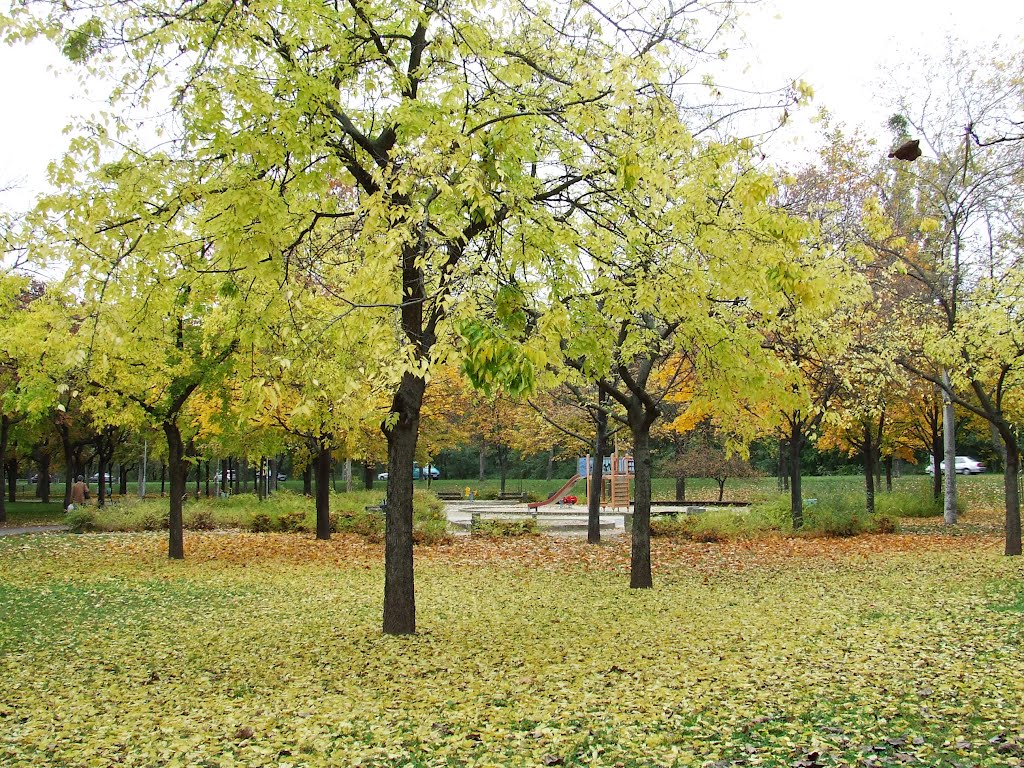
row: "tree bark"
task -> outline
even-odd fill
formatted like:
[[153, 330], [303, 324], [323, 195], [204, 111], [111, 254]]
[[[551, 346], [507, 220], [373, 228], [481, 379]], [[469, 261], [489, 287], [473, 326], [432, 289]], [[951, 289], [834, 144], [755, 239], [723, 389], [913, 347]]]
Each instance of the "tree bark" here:
[[787, 460], [788, 452], [788, 441], [785, 439], [780, 439], [779, 444], [779, 488], [780, 492], [786, 492], [790, 490], [790, 483], [789, 468]]
[[554, 447], [549, 449], [546, 465], [546, 480], [550, 482], [552, 480], [554, 471], [555, 451]]
[[[374, 482], [376, 466], [373, 462], [368, 461], [364, 463], [363, 470], [363, 474], [364, 490], [372, 490]], [[410, 468], [410, 481], [411, 479], [411, 466]]]
[[317, 540], [329, 540], [331, 535], [330, 514], [330, 486], [332, 465], [331, 456], [331, 446], [328, 438], [319, 443], [316, 461], [316, 536]]
[[873, 442], [872, 429], [870, 423], [864, 422], [863, 427], [862, 453], [864, 464], [864, 471], [866, 502], [866, 512], [870, 515], [875, 514], [875, 469], [874, 464], [876, 452]]
[[686, 478], [683, 474], [675, 478], [675, 500], [681, 502], [685, 501], [685, 496]]
[[63, 507], [66, 511], [71, 502], [71, 489], [74, 482], [74, 451], [71, 442], [69, 429], [63, 424], [58, 424], [58, 431], [60, 435], [63, 455], [65, 464], [65, 487]]
[[426, 381], [406, 372], [394, 396], [391, 411], [398, 416], [393, 425], [383, 430], [388, 442], [388, 470], [385, 543], [385, 582], [383, 630], [386, 634], [414, 634], [416, 629], [413, 554], [413, 487], [412, 472], [418, 438], [419, 421]]
[[17, 499], [17, 487], [18, 471], [19, 471], [17, 458], [12, 457], [7, 463], [7, 477], [6, 475], [8, 500], [12, 504], [16, 503]]
[[889, 455], [885, 457], [884, 463], [886, 486], [886, 493], [892, 493], [893, 473], [893, 467], [894, 461], [892, 456]]
[[942, 498], [943, 490], [943, 483], [942, 474], [939, 468], [943, 455], [943, 436], [942, 432], [939, 428], [938, 417], [936, 413], [936, 419], [932, 431], [932, 466], [933, 470], [932, 475], [933, 497], [936, 501]]
[[486, 443], [482, 438], [479, 449], [479, 470], [478, 479], [482, 484], [485, 480], [486, 472]]
[[650, 451], [650, 430], [651, 420], [646, 413], [641, 414], [631, 413], [629, 419], [634, 444], [633, 451], [635, 474], [635, 499], [634, 504], [631, 555], [631, 588], [651, 588], [653, 584], [651, 568], [650, 531], [652, 461]]
[[798, 531], [802, 528], [804, 521], [802, 493], [801, 463], [800, 456], [803, 440], [801, 424], [799, 418], [794, 418], [791, 422], [791, 432], [788, 442], [789, 455], [788, 460], [791, 508], [791, 514], [794, 531]]
[[50, 503], [51, 487], [50, 478], [52, 459], [52, 455], [48, 447], [37, 451], [36, 456], [37, 470], [38, 474], [36, 495], [44, 503]]
[[1020, 455], [1015, 436], [1005, 425], [1001, 430], [1005, 448], [1004, 482], [1006, 519], [1005, 524], [1005, 538], [1004, 553], [1008, 556], [1020, 556], [1022, 552], [1022, 540], [1019, 487]]
[[175, 422], [164, 422], [162, 426], [168, 445], [168, 469], [170, 477], [170, 495], [168, 555], [170, 559], [184, 559], [183, 528], [183, 501], [186, 494], [186, 482], [187, 466], [185, 462], [185, 449], [180, 430]]
[[600, 518], [602, 492], [603, 488], [603, 457], [607, 449], [608, 416], [604, 408], [607, 396], [602, 387], [598, 389], [598, 408], [594, 417], [595, 432], [594, 447], [594, 457], [590, 469], [588, 507], [588, 543], [598, 545], [601, 541]]
[[[0, 416], [0, 488], [2, 488], [4, 478], [4, 474], [6, 470], [4, 458], [6, 454], [8, 444], [10, 427], [11, 422], [7, 414]], [[6, 500], [1, 492], [0, 495], [0, 523], [7, 522], [7, 511]]]

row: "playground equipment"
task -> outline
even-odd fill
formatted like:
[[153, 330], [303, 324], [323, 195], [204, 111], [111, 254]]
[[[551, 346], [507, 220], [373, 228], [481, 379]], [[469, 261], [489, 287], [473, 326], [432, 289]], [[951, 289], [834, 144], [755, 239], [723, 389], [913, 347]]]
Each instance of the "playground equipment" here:
[[[630, 486], [634, 471], [634, 460], [632, 456], [613, 454], [603, 459], [602, 486], [600, 490], [601, 507], [624, 508], [628, 510], [630, 503]], [[528, 508], [532, 510], [555, 503], [562, 499], [565, 493], [581, 479], [587, 478], [587, 504], [594, 490], [591, 486], [593, 459], [588, 455], [578, 459], [577, 473], [557, 491], [544, 501], [528, 503]]]

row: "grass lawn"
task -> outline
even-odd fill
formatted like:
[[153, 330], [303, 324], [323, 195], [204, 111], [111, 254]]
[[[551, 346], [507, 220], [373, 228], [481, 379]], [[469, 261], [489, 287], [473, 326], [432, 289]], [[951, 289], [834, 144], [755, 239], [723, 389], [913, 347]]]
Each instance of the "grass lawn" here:
[[187, 533], [185, 562], [167, 562], [164, 534], [91, 534], [0, 538], [0, 766], [623, 766], [765, 766], [1021, 765], [1024, 749], [1024, 558], [1003, 558], [997, 536], [888, 535], [836, 540], [770, 537], [713, 544], [658, 539], [654, 542], [655, 590], [627, 589], [628, 541], [621, 538], [595, 548], [577, 540], [542, 537], [504, 541], [463, 538], [445, 546], [417, 548], [418, 636], [385, 638], [379, 631], [383, 575], [381, 546], [351, 535], [317, 543], [306, 534]]
[[59, 497], [56, 502], [46, 504], [36, 501], [6, 501], [7, 522], [4, 524], [9, 527], [15, 527], [39, 524], [52, 524], [61, 522], [64, 515], [62, 501]]

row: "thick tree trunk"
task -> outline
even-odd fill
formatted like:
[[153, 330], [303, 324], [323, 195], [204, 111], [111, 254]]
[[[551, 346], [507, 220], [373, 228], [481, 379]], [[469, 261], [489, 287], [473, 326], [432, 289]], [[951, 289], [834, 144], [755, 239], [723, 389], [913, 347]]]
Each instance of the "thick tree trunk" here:
[[675, 477], [675, 500], [681, 502], [685, 501], [686, 477], [682, 475]]
[[634, 443], [633, 452], [635, 472], [635, 497], [633, 515], [630, 588], [652, 588], [650, 521], [651, 497], [652, 463], [650, 451], [650, 421], [645, 415], [630, 414], [630, 425]]
[[[6, 454], [8, 444], [10, 427], [10, 418], [3, 414], [0, 418], [0, 489], [2, 486], [5, 471], [6, 471], [4, 458]], [[6, 500], [1, 492], [0, 495], [0, 523], [7, 522], [7, 511]]]
[[384, 430], [388, 445], [388, 471], [385, 542], [385, 583], [383, 631], [388, 634], [412, 634], [416, 631], [413, 555], [413, 487], [412, 473], [418, 437], [419, 421], [425, 387], [425, 381], [406, 372], [394, 396], [391, 411], [398, 416], [393, 426]]
[[[376, 464], [368, 461], [363, 464], [363, 481], [365, 490], [372, 490], [375, 478]], [[411, 478], [411, 466], [410, 468], [410, 480]]]
[[607, 449], [608, 416], [604, 408], [606, 400], [606, 394], [601, 388], [598, 393], [599, 410], [595, 413], [594, 422], [595, 426], [594, 455], [590, 469], [588, 505], [588, 543], [598, 545], [601, 541], [600, 518], [602, 492], [603, 488], [603, 457]]
[[800, 456], [803, 440], [802, 430], [800, 421], [798, 419], [791, 422], [791, 433], [788, 443], [788, 461], [791, 509], [791, 514], [794, 531], [798, 531], [802, 528], [804, 521], [803, 509], [801, 467]]
[[330, 485], [332, 465], [330, 443], [327, 441], [319, 443], [316, 461], [316, 539], [321, 540], [329, 540], [331, 535], [330, 516]]
[[870, 515], [875, 513], [875, 479], [874, 462], [876, 453], [874, 448], [871, 425], [864, 423], [863, 428], [863, 434], [862, 453], [864, 464], [865, 492], [866, 496], [866, 512]]
[[187, 466], [185, 462], [185, 449], [180, 430], [175, 422], [165, 422], [162, 426], [168, 445], [168, 467], [170, 478], [170, 495], [168, 556], [172, 559], [184, 559], [183, 528], [183, 501], [186, 494], [186, 482]]
[[1008, 556], [1020, 556], [1022, 552], [1022, 537], [1020, 507], [1019, 488], [1020, 455], [1015, 434], [1005, 425], [999, 429], [1005, 448], [1004, 481], [1005, 503], [1005, 536], [1004, 553]]
[[120, 462], [119, 467], [119, 475], [118, 479], [119, 485], [119, 493], [122, 497], [127, 495], [127, 466]]

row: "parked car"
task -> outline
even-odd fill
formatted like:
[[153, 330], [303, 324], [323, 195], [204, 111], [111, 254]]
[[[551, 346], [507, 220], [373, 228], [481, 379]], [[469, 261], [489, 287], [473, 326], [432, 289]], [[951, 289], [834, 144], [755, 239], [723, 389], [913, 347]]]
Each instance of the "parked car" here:
[[[104, 473], [104, 479], [107, 484], [111, 484], [117, 479], [109, 473]], [[93, 473], [89, 478], [89, 482], [99, 482], [99, 473]]]
[[[234, 482], [235, 478], [235, 470], [227, 470], [225, 474], [228, 482]], [[222, 478], [222, 472], [217, 472], [214, 477], [214, 481], [220, 482]]]
[[[955, 474], [976, 474], [985, 472], [986, 468], [983, 463], [969, 456], [955, 456]], [[934, 470], [933, 461], [929, 463], [925, 470], [930, 475], [934, 475]], [[945, 473], [945, 462], [940, 462], [940, 471]]]
[[[429, 474], [430, 479], [438, 479], [440, 476], [440, 471], [435, 467], [431, 465], [421, 468], [419, 464], [414, 462], [412, 476], [414, 480], [422, 479], [426, 479]], [[378, 474], [377, 477], [378, 480], [387, 480], [390, 474], [386, 471]]]

